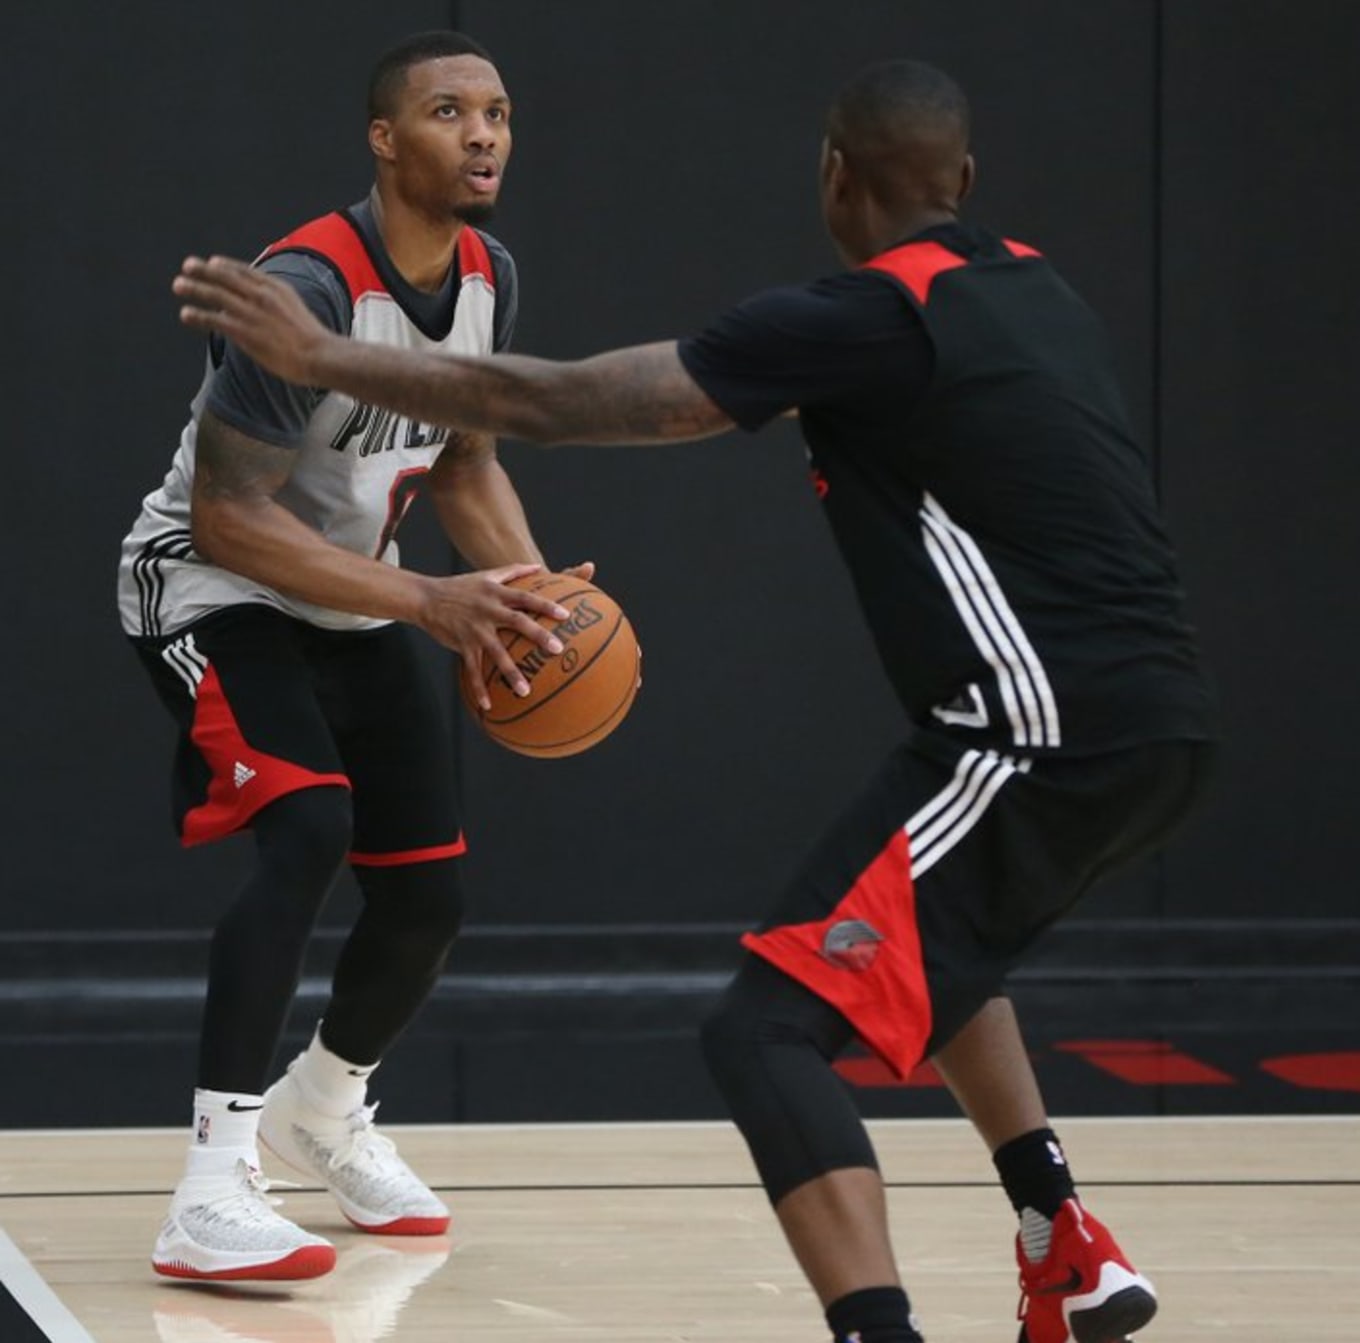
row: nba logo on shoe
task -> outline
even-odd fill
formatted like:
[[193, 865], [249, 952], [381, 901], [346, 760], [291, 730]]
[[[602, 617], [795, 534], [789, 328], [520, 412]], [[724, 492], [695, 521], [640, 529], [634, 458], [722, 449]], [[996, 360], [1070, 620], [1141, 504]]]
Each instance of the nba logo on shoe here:
[[196, 1132], [196, 1142], [200, 1145], [206, 1144], [209, 1140], [211, 1122], [210, 1117], [206, 1113], [198, 1117]]
[[884, 940], [881, 934], [864, 920], [845, 920], [832, 925], [825, 934], [822, 950], [823, 958], [840, 968], [861, 972], [871, 967], [878, 953], [879, 946]]

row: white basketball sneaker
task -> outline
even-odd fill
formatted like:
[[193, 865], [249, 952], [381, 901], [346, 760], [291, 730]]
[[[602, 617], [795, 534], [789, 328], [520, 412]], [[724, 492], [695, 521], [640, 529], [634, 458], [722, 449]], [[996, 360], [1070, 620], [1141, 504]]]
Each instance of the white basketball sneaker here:
[[297, 1280], [317, 1277], [333, 1269], [337, 1252], [328, 1241], [308, 1233], [272, 1210], [278, 1200], [268, 1198], [269, 1184], [258, 1170], [239, 1159], [232, 1174], [184, 1176], [177, 1188], [153, 1250], [152, 1265], [156, 1273], [169, 1277], [216, 1281], [255, 1280]]
[[449, 1228], [450, 1210], [437, 1198], [401, 1158], [391, 1140], [376, 1131], [373, 1121], [377, 1106], [362, 1106], [340, 1120], [323, 1114], [308, 1103], [294, 1074], [295, 1059], [285, 1075], [266, 1091], [258, 1129], [261, 1142], [291, 1167], [322, 1182], [332, 1192], [345, 1216], [362, 1231], [391, 1235], [440, 1235]]

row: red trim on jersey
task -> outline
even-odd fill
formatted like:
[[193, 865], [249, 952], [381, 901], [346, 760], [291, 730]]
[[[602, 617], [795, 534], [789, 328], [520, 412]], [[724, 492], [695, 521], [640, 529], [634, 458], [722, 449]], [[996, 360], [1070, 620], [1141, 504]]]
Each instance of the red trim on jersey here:
[[[770, 962], [836, 1008], [849, 1020], [865, 1044], [881, 1057], [899, 1078], [905, 1081], [921, 1058], [932, 1028], [932, 1014], [915, 914], [915, 899], [907, 835], [900, 829], [827, 918], [819, 922], [778, 927], [763, 933], [748, 933], [741, 938], [744, 947]], [[823, 952], [826, 935], [835, 924], [857, 919], [868, 923], [882, 938], [866, 968], [858, 969], [831, 961]]]
[[351, 852], [347, 859], [353, 865], [369, 867], [392, 867], [439, 860], [459, 856], [467, 852], [467, 843], [461, 832], [455, 841], [449, 844], [395, 852], [371, 854]]
[[[209, 665], [198, 687], [191, 740], [210, 767], [211, 777], [205, 802], [187, 812], [181, 827], [181, 843], [187, 847], [222, 838], [246, 826], [257, 811], [285, 794], [317, 786], [351, 787], [345, 774], [321, 774], [253, 749], [245, 740], [213, 666]], [[239, 765], [243, 782], [236, 783]]]
[[479, 233], [472, 226], [465, 225], [460, 233], [457, 247], [460, 283], [465, 283], [474, 275], [480, 275], [494, 290], [495, 276], [489, 250]]
[[334, 212], [306, 224], [269, 246], [261, 256], [260, 261], [279, 252], [302, 249], [319, 253], [328, 259], [338, 268], [346, 283], [352, 303], [356, 304], [363, 295], [373, 292], [386, 294], [388, 290], [378, 273], [359, 234], [351, 223], [340, 212]]
[[1027, 244], [1010, 239], [1005, 239], [1004, 244], [1013, 255], [1020, 258], [1034, 258], [1041, 257], [1042, 253]]
[[927, 304], [931, 285], [941, 273], [967, 265], [966, 259], [955, 254], [937, 242], [926, 241], [905, 244], [865, 263], [865, 269], [875, 269], [891, 275], [908, 288], [922, 305]]

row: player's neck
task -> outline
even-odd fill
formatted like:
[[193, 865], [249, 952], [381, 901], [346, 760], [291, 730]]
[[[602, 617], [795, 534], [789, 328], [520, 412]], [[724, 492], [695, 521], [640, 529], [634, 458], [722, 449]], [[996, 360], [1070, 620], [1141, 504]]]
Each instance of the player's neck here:
[[879, 220], [873, 236], [874, 251], [871, 255], [876, 255], [930, 228], [958, 222], [957, 210], [922, 205], [918, 208], [899, 211]]
[[398, 198], [383, 192], [375, 186], [370, 195], [370, 205], [375, 223], [389, 257], [400, 275], [417, 290], [437, 292], [448, 277], [463, 224], [457, 220], [434, 220], [413, 210]]

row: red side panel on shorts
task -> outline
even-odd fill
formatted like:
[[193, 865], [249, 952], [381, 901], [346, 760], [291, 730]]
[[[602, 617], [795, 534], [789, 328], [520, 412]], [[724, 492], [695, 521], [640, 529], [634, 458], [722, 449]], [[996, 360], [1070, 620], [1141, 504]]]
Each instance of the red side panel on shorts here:
[[[827, 918], [818, 922], [778, 927], [764, 933], [747, 933], [741, 941], [746, 948], [779, 968], [840, 1011], [848, 1019], [866, 1045], [879, 1054], [899, 1078], [905, 1080], [920, 1059], [932, 1028], [932, 1013], [923, 965], [906, 833], [899, 831]], [[850, 930], [851, 946], [837, 954], [837, 934]]]
[[402, 851], [374, 854], [351, 852], [347, 859], [353, 865], [369, 867], [392, 867], [445, 859], [462, 855], [468, 850], [464, 835], [460, 834], [456, 840], [449, 844]]
[[387, 291], [358, 233], [342, 214], [335, 212], [305, 224], [266, 249], [260, 259], [288, 250], [305, 250], [319, 253], [329, 259], [340, 271], [349, 290], [351, 301], [355, 304], [367, 292], [387, 293]]
[[494, 288], [495, 282], [494, 272], [488, 248], [478, 232], [470, 226], [465, 226], [460, 233], [458, 243], [459, 273], [461, 282], [465, 283], [474, 275], [480, 275], [490, 287]]
[[931, 286], [936, 277], [943, 272], [965, 266], [967, 261], [934, 241], [905, 244], [866, 262], [865, 268], [879, 270], [892, 276], [905, 285], [923, 306], [927, 303]]
[[344, 774], [319, 774], [285, 760], [255, 750], [245, 741], [214, 669], [210, 663], [199, 684], [191, 738], [212, 771], [206, 802], [185, 814], [180, 840], [187, 847], [222, 838], [244, 827], [257, 811], [283, 795], [315, 786], [351, 786]]

